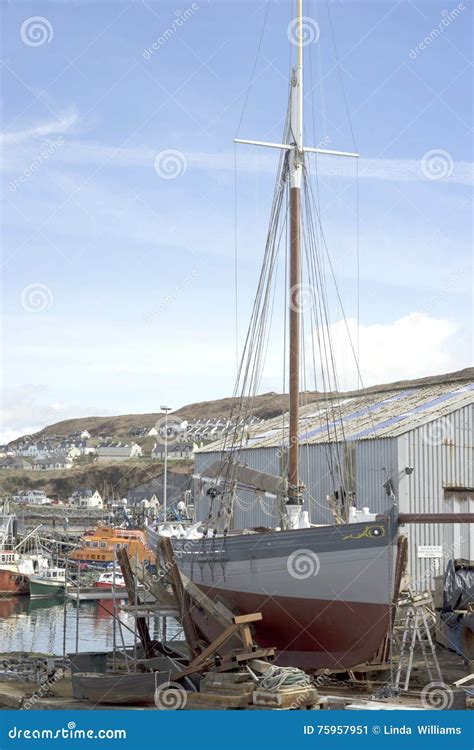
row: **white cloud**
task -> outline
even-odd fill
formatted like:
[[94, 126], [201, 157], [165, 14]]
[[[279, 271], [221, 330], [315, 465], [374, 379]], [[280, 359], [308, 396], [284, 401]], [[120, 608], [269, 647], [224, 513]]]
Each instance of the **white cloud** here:
[[[56, 155], [56, 162], [80, 166], [105, 165], [120, 168], [140, 167], [151, 169], [158, 151], [169, 147], [169, 143], [122, 147], [91, 141], [68, 140]], [[415, 181], [428, 182], [430, 174], [426, 168], [426, 158], [431, 152], [420, 154], [419, 159], [392, 159], [359, 157], [359, 178], [397, 182]], [[38, 124], [28, 129], [0, 134], [0, 142], [5, 144], [22, 145], [17, 154], [10, 152], [4, 168], [15, 170], [28, 158], [33, 158], [35, 154], [25, 151], [26, 144], [42, 138], [71, 132], [80, 119], [76, 111], [70, 111], [57, 120]], [[237, 164], [240, 172], [275, 174], [276, 165], [280, 152], [272, 149], [238, 145]], [[222, 152], [199, 152], [181, 148], [189, 168], [211, 173], [233, 173], [235, 166], [234, 151]], [[317, 159], [317, 172], [320, 177], [348, 178], [353, 179], [355, 175], [355, 160], [351, 158], [336, 158], [330, 155], [307, 156], [310, 165]], [[433, 154], [440, 153], [442, 158], [449, 160], [444, 173], [438, 174], [434, 163], [434, 178], [446, 183], [466, 185], [473, 185], [473, 163], [465, 161], [454, 161], [449, 153], [434, 149]]]
[[[218, 357], [212, 337], [199, 336], [186, 326], [158, 327], [144, 323], [142, 327], [123, 325], [118, 332], [103, 326], [95, 330], [103, 344], [100, 359], [88, 328], [76, 331], [73, 343], [68, 330], [58, 325], [42, 335], [50, 342], [46, 350], [42, 343], [16, 335], [16, 344], [8, 349], [13, 378], [19, 381], [24, 370], [24, 352], [27, 348], [48, 387], [27, 385], [9, 389], [3, 398], [2, 419], [4, 429], [0, 442], [37, 430], [47, 425], [71, 417], [157, 411], [162, 400], [169, 400], [176, 408], [192, 402], [227, 396], [231, 393], [235, 375], [235, 364], [232, 339], [213, 331], [220, 340]], [[416, 312], [386, 323], [374, 323], [360, 326], [360, 362], [364, 386], [443, 373], [469, 366], [471, 357], [456, 325], [450, 320]], [[334, 347], [340, 389], [348, 390], [358, 387], [356, 370], [344, 321], [338, 321], [329, 328]], [[279, 336], [274, 335], [268, 351], [261, 392], [282, 389], [282, 343]], [[357, 325], [353, 318], [346, 323], [355, 347], [357, 340]], [[313, 374], [308, 372], [306, 388], [314, 389]], [[160, 347], [150, 345], [159, 333]], [[310, 341], [307, 341], [307, 360], [311, 359]], [[189, 364], [192, 363], [193, 378], [189, 379]], [[321, 388], [321, 373], [316, 384]], [[84, 362], [93, 363], [84, 370]], [[114, 363], [112, 380], [110, 363]]]
[[71, 110], [57, 119], [37, 124], [27, 129], [15, 131], [8, 131], [0, 134], [0, 142], [3, 144], [22, 144], [29, 141], [53, 135], [58, 135], [70, 132], [77, 123], [79, 119], [77, 112]]
[[361, 325], [359, 331], [359, 340], [357, 344], [357, 323], [355, 319], [349, 319], [346, 326], [345, 321], [338, 321], [330, 327], [330, 334], [334, 349], [340, 388], [346, 390], [358, 387], [357, 369], [350, 345], [350, 339], [356, 352], [359, 348], [359, 364], [364, 386], [420, 377], [452, 371], [470, 365], [469, 351], [455, 346], [459, 327], [449, 319], [436, 318], [424, 313], [415, 312], [388, 323]]
[[0, 443], [6, 443], [21, 436], [34, 433], [50, 425], [65, 419], [83, 416], [92, 416], [98, 413], [105, 415], [113, 413], [106, 409], [99, 410], [94, 406], [70, 404], [51, 398], [50, 390], [44, 386], [38, 385], [25, 384], [17, 387], [5, 388], [2, 394], [0, 413]]

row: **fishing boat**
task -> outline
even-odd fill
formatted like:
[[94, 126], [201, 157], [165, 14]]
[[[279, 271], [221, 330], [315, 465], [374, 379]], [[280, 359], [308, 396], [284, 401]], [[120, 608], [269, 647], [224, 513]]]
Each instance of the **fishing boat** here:
[[98, 525], [94, 531], [89, 531], [81, 538], [80, 545], [70, 554], [70, 560], [75, 562], [88, 564], [90, 567], [107, 568], [116, 561], [116, 550], [121, 547], [127, 546], [128, 554], [147, 567], [153, 567], [155, 563], [155, 555], [148, 545], [145, 535], [141, 530], [134, 530], [118, 528], [110, 525]]
[[94, 584], [95, 588], [103, 588], [110, 589], [112, 588], [125, 589], [126, 586], [124, 578], [120, 571], [111, 571], [102, 573]]
[[46, 598], [59, 597], [64, 595], [66, 583], [66, 570], [62, 568], [53, 567], [46, 570], [41, 575], [32, 575], [29, 579], [29, 593], [31, 598]]
[[14, 516], [3, 517], [0, 529], [0, 595], [21, 595], [29, 593], [29, 580], [32, 575], [44, 573], [49, 567], [48, 557], [42, 554], [38, 547], [32, 551], [26, 549], [27, 542], [34, 540], [36, 529], [26, 536], [21, 543], [15, 545], [14, 532]]
[[[178, 568], [211, 598], [220, 600], [236, 613], [262, 612], [263, 620], [255, 624], [255, 639], [261, 647], [276, 647], [278, 663], [310, 669], [348, 669], [371, 661], [388, 632], [394, 587], [398, 535], [396, 514], [392, 510], [380, 518], [370, 513], [363, 498], [347, 497], [342, 487], [334, 496], [334, 524], [316, 526], [310, 522], [308, 493], [301, 479], [300, 444], [305, 438], [304, 423], [300, 423], [303, 377], [311, 352], [304, 357], [303, 342], [309, 334], [306, 326], [303, 332], [305, 294], [311, 297], [311, 348], [317, 348], [328, 369], [332, 366], [322, 255], [325, 249], [319, 211], [310, 185], [311, 171], [308, 164], [311, 155], [357, 158], [358, 154], [305, 146], [303, 142], [303, 53], [306, 22], [302, 0], [297, 0], [295, 16], [287, 30], [296, 57], [289, 82], [289, 104], [281, 143], [239, 139], [235, 142], [276, 149], [280, 156], [272, 209], [261, 274], [235, 389], [232, 422], [245, 426], [223, 439], [221, 458], [198, 478], [206, 488], [207, 506], [205, 527], [199, 539], [172, 538]], [[281, 421], [281, 476], [254, 470], [240, 460], [240, 452], [252, 444], [252, 430], [247, 430], [252, 399], [260, 383], [275, 284], [279, 247], [285, 241], [285, 265], [287, 282], [285, 331], [288, 331], [287, 362], [283, 372], [288, 375], [289, 413]], [[233, 512], [243, 494], [252, 490], [259, 496], [271, 498], [280, 515], [280, 526], [274, 529], [233, 529]], [[198, 630], [209, 640], [217, 635], [210, 620], [196, 607], [191, 613]], [[151, 546], [159, 542], [159, 533], [151, 526], [148, 531]], [[329, 426], [336, 441], [337, 410]], [[318, 341], [317, 331], [327, 331]]]

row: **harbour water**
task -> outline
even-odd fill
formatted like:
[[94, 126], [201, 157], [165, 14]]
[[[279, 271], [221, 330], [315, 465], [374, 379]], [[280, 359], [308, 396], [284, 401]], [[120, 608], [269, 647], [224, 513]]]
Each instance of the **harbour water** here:
[[[77, 605], [73, 602], [54, 599], [33, 599], [22, 596], [18, 597], [0, 598], [0, 653], [22, 652], [46, 653], [60, 656], [74, 651], [112, 650], [114, 646], [114, 638], [118, 649], [122, 648], [122, 634], [125, 646], [133, 646], [135, 638], [135, 618], [129, 613], [119, 611], [120, 602], [115, 602], [117, 615], [123, 624], [120, 629], [117, 622], [114, 629], [113, 613], [114, 603], [111, 599], [79, 603], [79, 619], [77, 615]], [[148, 622], [151, 638], [160, 638], [161, 619], [151, 616]], [[176, 634], [178, 627], [174, 620], [167, 623], [167, 631], [169, 639]], [[66, 629], [63, 628], [66, 619]]]

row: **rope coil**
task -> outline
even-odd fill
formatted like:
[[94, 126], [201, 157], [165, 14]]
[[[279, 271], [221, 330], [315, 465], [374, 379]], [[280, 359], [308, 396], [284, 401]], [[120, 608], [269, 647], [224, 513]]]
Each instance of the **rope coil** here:
[[260, 682], [259, 687], [263, 690], [275, 692], [283, 688], [288, 688], [309, 687], [311, 684], [311, 677], [303, 671], [297, 668], [289, 667], [280, 667], [272, 665]]

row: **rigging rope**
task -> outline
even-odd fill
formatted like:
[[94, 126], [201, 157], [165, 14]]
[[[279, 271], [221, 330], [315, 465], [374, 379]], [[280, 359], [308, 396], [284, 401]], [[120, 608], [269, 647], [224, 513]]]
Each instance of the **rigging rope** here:
[[[267, 356], [276, 292], [276, 279], [282, 239], [285, 239], [285, 302], [287, 307], [287, 286], [289, 239], [289, 191], [288, 186], [289, 152], [281, 150], [262, 265], [249, 325], [240, 359], [228, 423], [235, 425], [235, 429], [226, 433], [222, 442], [220, 476], [212, 491], [206, 524], [208, 528], [214, 516], [213, 509], [214, 499], [221, 494], [214, 533], [223, 525], [224, 538], [228, 532], [237, 489], [242, 489], [236, 479], [236, 465], [243, 448], [249, 447], [249, 427]], [[344, 498], [351, 488], [346, 486], [347, 472], [340, 469], [347, 464], [341, 451], [346, 439], [341, 400], [332, 395], [340, 391], [336, 355], [332, 338], [327, 278], [334, 284], [336, 299], [340, 307], [361, 385], [362, 378], [322, 225], [316, 155], [316, 177], [317, 199], [315, 199], [309, 178], [311, 162], [303, 163], [302, 205], [302, 257], [306, 272], [311, 299], [309, 314], [303, 311], [301, 325], [302, 343], [306, 336], [305, 318], [307, 314], [311, 333], [311, 356], [314, 375], [314, 388], [318, 391], [318, 369], [320, 373], [324, 402], [324, 418], [327, 437], [325, 453], [334, 493], [341, 490]], [[310, 414], [307, 391], [307, 361], [303, 345], [301, 382], [303, 387], [301, 402], [301, 421], [306, 420]], [[244, 107], [237, 130], [238, 135], [255, 74], [268, 15], [268, 2], [250, 83], [246, 93]], [[293, 140], [290, 130], [290, 107], [288, 107], [283, 132], [283, 142], [287, 143]], [[287, 322], [287, 311], [285, 306], [283, 351], [286, 362], [288, 329]], [[237, 307], [237, 271], [236, 267], [236, 348], [238, 350]], [[331, 22], [332, 37], [342, 86], [342, 77]], [[237, 176], [235, 176], [235, 225], [237, 221]], [[345, 91], [343, 91], [352, 137], [353, 131]], [[237, 230], [235, 226], [235, 265], [237, 265]], [[359, 246], [357, 233], [357, 264], [359, 264]], [[283, 377], [285, 387], [287, 372], [284, 364]], [[319, 353], [319, 369], [316, 363], [317, 349]], [[284, 415], [281, 420], [283, 435], [285, 419]], [[313, 137], [317, 137], [313, 118]], [[236, 156], [233, 164], [237, 173]], [[357, 318], [359, 322], [359, 295]], [[320, 505], [315, 498], [310, 499]]]

